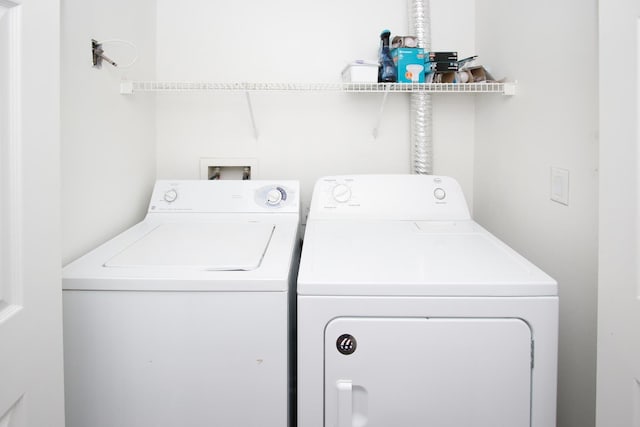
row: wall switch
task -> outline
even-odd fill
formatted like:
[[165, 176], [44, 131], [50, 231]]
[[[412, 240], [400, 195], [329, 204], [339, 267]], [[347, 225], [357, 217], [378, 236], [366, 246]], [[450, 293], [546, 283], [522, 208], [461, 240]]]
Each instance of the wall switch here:
[[257, 173], [257, 160], [254, 158], [202, 158], [200, 161], [200, 178], [208, 180], [241, 180], [256, 179]]
[[568, 206], [569, 202], [569, 171], [565, 169], [553, 167], [551, 169], [550, 192], [550, 196], [551, 200], [564, 205]]

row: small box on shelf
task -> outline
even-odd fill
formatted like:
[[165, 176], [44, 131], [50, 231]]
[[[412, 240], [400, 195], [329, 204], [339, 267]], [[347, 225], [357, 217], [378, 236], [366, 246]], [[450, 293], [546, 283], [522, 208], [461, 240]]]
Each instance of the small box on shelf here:
[[429, 62], [458, 62], [458, 52], [451, 51], [449, 52], [442, 52], [439, 51], [435, 52], [428, 52], [424, 55]]
[[396, 48], [391, 50], [391, 54], [397, 69], [397, 82], [402, 83], [424, 83], [425, 59], [423, 48]]
[[427, 72], [433, 71], [434, 72], [443, 72], [458, 71], [458, 62], [454, 61], [454, 62], [439, 61], [437, 62], [426, 62], [425, 64]]

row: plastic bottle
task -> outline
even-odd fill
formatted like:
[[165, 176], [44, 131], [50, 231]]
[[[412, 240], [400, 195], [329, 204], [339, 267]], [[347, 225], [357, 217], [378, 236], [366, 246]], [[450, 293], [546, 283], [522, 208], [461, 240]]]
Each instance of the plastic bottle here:
[[391, 55], [389, 44], [391, 34], [389, 30], [383, 30], [380, 35], [381, 43], [380, 41], [379, 59], [378, 82], [397, 82], [397, 70]]

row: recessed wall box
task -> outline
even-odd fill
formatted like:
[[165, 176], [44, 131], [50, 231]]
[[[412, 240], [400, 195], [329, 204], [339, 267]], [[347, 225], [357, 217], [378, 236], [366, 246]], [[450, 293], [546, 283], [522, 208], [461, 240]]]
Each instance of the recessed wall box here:
[[200, 158], [200, 178], [208, 180], [241, 180], [256, 179], [257, 175], [257, 159], [253, 158]]

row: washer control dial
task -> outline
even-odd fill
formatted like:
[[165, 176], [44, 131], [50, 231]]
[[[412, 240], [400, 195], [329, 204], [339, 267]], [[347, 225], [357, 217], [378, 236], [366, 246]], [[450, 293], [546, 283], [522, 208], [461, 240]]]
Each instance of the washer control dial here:
[[271, 189], [267, 192], [266, 199], [266, 203], [270, 206], [278, 206], [284, 200], [286, 200], [286, 194], [285, 190], [279, 187]]
[[434, 194], [433, 192], [435, 198], [440, 201], [444, 200], [446, 197], [446, 193], [444, 189], [439, 187], [434, 190]]
[[352, 195], [351, 190], [347, 185], [343, 184], [338, 184], [333, 187], [332, 192], [332, 196], [335, 201], [339, 203], [345, 203], [350, 200]]
[[176, 189], [169, 189], [171, 190], [167, 190], [164, 194], [164, 200], [169, 203], [171, 203], [175, 201], [178, 197], [178, 193]]

